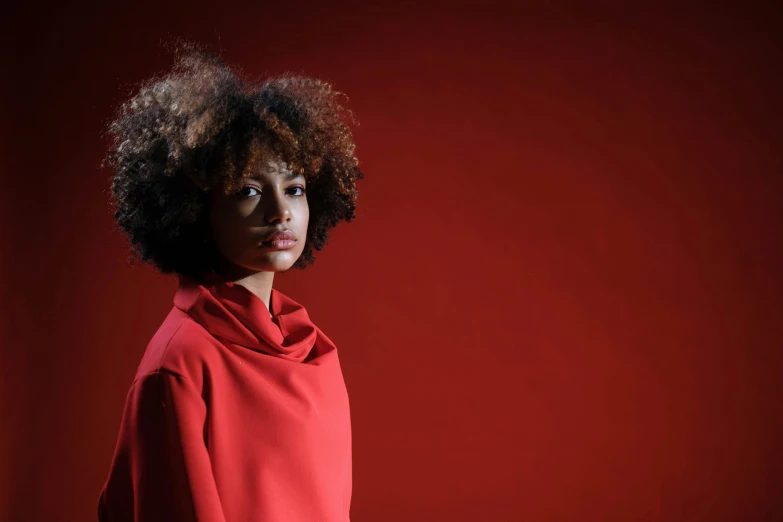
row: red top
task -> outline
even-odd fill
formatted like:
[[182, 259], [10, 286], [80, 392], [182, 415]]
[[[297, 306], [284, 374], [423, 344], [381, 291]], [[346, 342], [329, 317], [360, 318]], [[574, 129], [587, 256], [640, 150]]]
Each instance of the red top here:
[[205, 281], [202, 285], [180, 275], [172, 309], [148, 345], [127, 396], [113, 460], [98, 503], [99, 522], [184, 522], [273, 522], [296, 521], [348, 522], [352, 487], [351, 431], [348, 396], [334, 343], [311, 322], [304, 307], [273, 288], [269, 305], [280, 326], [273, 322], [263, 301], [242, 285]]

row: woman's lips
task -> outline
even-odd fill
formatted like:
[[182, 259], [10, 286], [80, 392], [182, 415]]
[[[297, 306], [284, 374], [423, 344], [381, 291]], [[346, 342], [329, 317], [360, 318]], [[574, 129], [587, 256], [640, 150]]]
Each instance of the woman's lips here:
[[296, 237], [292, 231], [288, 230], [274, 232], [268, 236], [266, 240], [261, 243], [261, 247], [278, 250], [281, 249], [288, 249], [293, 247], [296, 243]]
[[261, 243], [261, 247], [271, 249], [277, 250], [282, 249], [289, 249], [296, 245], [296, 240], [286, 239], [274, 239], [269, 241], [265, 241]]

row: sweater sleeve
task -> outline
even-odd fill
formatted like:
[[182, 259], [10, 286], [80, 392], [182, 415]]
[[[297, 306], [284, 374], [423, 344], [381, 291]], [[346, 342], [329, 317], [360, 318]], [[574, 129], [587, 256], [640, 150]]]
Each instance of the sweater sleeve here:
[[201, 395], [186, 377], [167, 371], [158, 371], [139, 378], [132, 386], [127, 397], [116, 450], [109, 477], [99, 504], [99, 521], [104, 522], [225, 522], [204, 437], [204, 430], [207, 408]]

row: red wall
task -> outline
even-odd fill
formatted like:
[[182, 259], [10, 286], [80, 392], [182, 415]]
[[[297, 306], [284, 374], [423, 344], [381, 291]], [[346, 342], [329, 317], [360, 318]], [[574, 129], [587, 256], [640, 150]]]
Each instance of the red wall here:
[[337, 343], [351, 400], [354, 440], [353, 521], [782, 521], [783, 275], [783, 156], [780, 16], [771, 10], [595, 11], [549, 7], [544, 9], [394, 7], [281, 6], [258, 2], [256, 9], [204, 2], [154, 3], [144, 1], [82, 8], [34, 6], [8, 14], [4, 34], [2, 220], [3, 245], [2, 402], [0, 519], [11, 521], [94, 520], [98, 494], [108, 471], [126, 393], [145, 345], [170, 308], [175, 280], [124, 264], [126, 242], [113, 228], [107, 198], [109, 172], [97, 168], [106, 144], [99, 132], [131, 85], [168, 67], [170, 60], [157, 44], [166, 35], [188, 36], [221, 49], [228, 60], [255, 75], [291, 70], [329, 80], [347, 94], [361, 124], [355, 136], [364, 170], [357, 220], [336, 229], [312, 269], [277, 275], [275, 286], [306, 305], [316, 323]]

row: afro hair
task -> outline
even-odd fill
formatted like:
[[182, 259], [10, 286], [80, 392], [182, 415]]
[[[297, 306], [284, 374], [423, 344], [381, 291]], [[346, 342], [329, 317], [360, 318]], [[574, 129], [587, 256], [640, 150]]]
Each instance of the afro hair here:
[[355, 145], [349, 124], [357, 124], [351, 112], [341, 102], [342, 94], [325, 81], [287, 73], [262, 80], [247, 79], [231, 69], [222, 58], [194, 43], [178, 41], [173, 47], [175, 62], [171, 71], [143, 82], [137, 92], [121, 105], [105, 129], [112, 144], [101, 165], [112, 167], [110, 204], [118, 227], [128, 236], [131, 246], [130, 264], [136, 259], [153, 264], [163, 273], [176, 273], [196, 278], [209, 269], [216, 253], [214, 244], [208, 241], [208, 191], [221, 190], [227, 194], [240, 188], [248, 158], [262, 150], [277, 155], [292, 170], [305, 176], [308, 187], [309, 224], [303, 253], [292, 267], [302, 269], [314, 262], [314, 250], [319, 251], [326, 245], [329, 229], [355, 217], [357, 193], [356, 181], [364, 177], [354, 153]]

